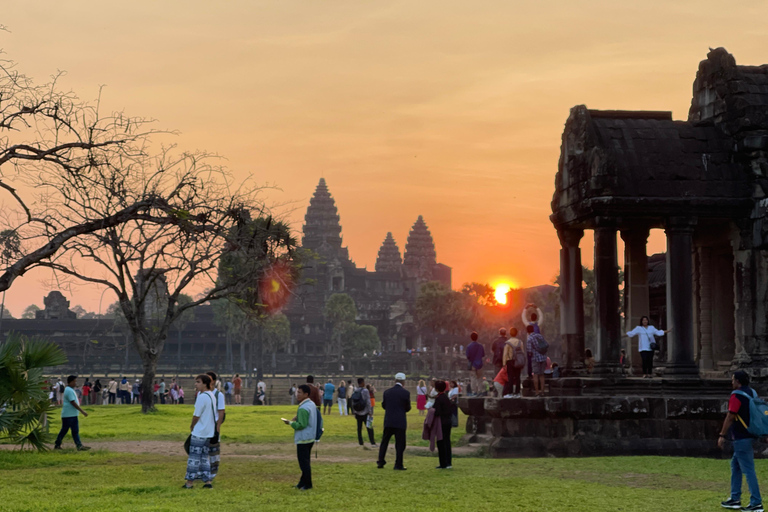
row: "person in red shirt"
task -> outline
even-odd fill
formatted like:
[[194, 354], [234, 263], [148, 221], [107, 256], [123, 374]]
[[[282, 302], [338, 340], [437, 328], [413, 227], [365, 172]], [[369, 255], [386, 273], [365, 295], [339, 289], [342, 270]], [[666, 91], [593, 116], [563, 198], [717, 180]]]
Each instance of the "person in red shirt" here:
[[86, 381], [82, 387], [83, 406], [84, 405], [90, 405], [90, 394], [91, 388], [90, 383], [87, 379]]
[[495, 389], [497, 393], [497, 397], [500, 398], [504, 397], [503, 391], [508, 382], [508, 374], [506, 366], [502, 366], [501, 368], [493, 380], [493, 384]]
[[235, 401], [236, 405], [241, 405], [241, 398], [242, 380], [239, 376], [239, 374], [236, 374], [232, 382], [233, 382]]
[[[723, 450], [726, 439], [731, 439], [733, 447], [733, 456], [731, 460], [731, 493], [729, 499], [720, 503], [723, 508], [738, 509], [745, 511], [763, 512], [763, 508], [755, 469], [753, 447], [755, 437], [747, 429], [750, 423], [750, 403], [752, 398], [757, 398], [757, 394], [749, 385], [749, 377], [744, 371], [738, 370], [732, 377], [732, 385], [733, 391], [730, 396], [728, 407], [728, 412], [720, 432], [717, 446]], [[741, 507], [742, 476], [746, 477], [751, 497], [749, 506]]]
[[310, 393], [309, 398], [314, 402], [317, 407], [322, 407], [322, 397], [319, 389], [314, 383], [314, 378], [312, 375], [308, 375], [306, 381], [306, 382], [310, 387]]

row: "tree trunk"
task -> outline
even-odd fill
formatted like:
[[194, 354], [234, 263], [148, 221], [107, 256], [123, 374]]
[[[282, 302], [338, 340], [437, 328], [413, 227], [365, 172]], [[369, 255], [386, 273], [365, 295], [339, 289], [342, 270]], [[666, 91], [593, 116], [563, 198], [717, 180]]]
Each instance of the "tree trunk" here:
[[157, 358], [151, 354], [142, 354], [143, 368], [144, 373], [141, 384], [141, 397], [142, 413], [147, 413], [155, 410], [153, 400], [154, 392], [153, 385], [156, 374]]
[[432, 378], [436, 377], [437, 373], [437, 334], [436, 332], [434, 336], [431, 351], [432, 349]]

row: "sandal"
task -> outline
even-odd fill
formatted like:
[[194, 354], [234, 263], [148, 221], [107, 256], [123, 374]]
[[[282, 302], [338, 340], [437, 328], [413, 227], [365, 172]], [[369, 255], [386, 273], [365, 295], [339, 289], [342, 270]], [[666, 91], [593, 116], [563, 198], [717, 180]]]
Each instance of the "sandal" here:
[[191, 489], [194, 487], [189, 485], [188, 486], [185, 482], [185, 484], [183, 484], [182, 488], [185, 489]]
[[210, 489], [214, 487], [212, 485], [211, 483], [207, 483], [203, 485], [203, 489], [204, 488]]

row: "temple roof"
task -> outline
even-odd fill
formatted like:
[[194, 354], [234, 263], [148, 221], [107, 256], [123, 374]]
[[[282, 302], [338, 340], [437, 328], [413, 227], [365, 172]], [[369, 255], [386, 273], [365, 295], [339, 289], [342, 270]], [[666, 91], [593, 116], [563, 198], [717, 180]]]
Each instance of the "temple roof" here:
[[393, 237], [391, 232], [388, 232], [384, 241], [379, 251], [375, 266], [376, 272], [396, 272], [400, 270], [402, 265], [401, 253]]
[[340, 219], [335, 202], [328, 189], [325, 179], [321, 178], [308, 207], [303, 228], [302, 246], [315, 251], [327, 258], [336, 257], [341, 257], [348, 260], [348, 254], [345, 248], [341, 247], [342, 241]]
[[410, 277], [414, 277], [423, 280], [431, 280], [432, 270], [436, 263], [436, 253], [433, 238], [422, 216], [420, 215], [410, 231], [405, 248], [404, 264]]

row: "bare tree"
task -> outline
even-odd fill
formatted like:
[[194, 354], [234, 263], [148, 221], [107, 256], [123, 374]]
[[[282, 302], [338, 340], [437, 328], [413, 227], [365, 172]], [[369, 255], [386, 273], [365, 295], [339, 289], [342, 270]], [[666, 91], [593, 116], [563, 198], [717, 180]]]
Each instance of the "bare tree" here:
[[[0, 58], [0, 189], [18, 208], [17, 215], [5, 213], [0, 242], [3, 260], [0, 270], [0, 291], [7, 290], [15, 280], [38, 263], [52, 256], [72, 238], [118, 225], [138, 214], [146, 213], [156, 207], [156, 196], [123, 197], [124, 202], [112, 204], [112, 208], [89, 207], [89, 187], [111, 176], [115, 180], [108, 185], [116, 190], [122, 186], [120, 167], [146, 156], [150, 135], [156, 132], [148, 127], [151, 120], [126, 116], [121, 112], [105, 115], [99, 110], [99, 101], [91, 102], [82, 101], [73, 93], [59, 87], [60, 72], [48, 82], [40, 85], [18, 70], [15, 62]], [[74, 200], [88, 206], [79, 216], [60, 217], [58, 207]]]

